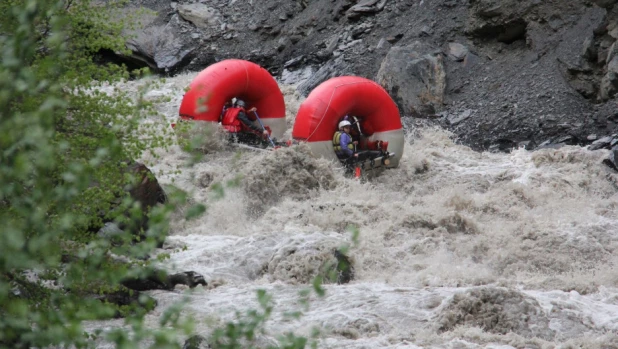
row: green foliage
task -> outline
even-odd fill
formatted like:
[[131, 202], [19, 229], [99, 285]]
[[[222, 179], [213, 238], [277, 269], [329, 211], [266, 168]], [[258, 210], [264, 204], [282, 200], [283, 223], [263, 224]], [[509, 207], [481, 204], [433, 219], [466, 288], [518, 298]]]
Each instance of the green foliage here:
[[[137, 303], [121, 306], [110, 305], [105, 298], [125, 289], [120, 286], [121, 279], [146, 275], [148, 262], [121, 263], [109, 256], [128, 256], [143, 261], [167, 232], [170, 213], [177, 207], [187, 205], [187, 194], [180, 191], [169, 193], [169, 202], [150, 209], [147, 231], [138, 231], [142, 216], [141, 206], [129, 197], [127, 189], [136, 180], [126, 170], [128, 165], [144, 151], [166, 145], [169, 140], [158, 128], [146, 128], [142, 120], [156, 114], [151, 101], [145, 100], [143, 90], [136, 97], [114, 87], [131, 75], [124, 67], [96, 64], [96, 53], [103, 49], [121, 52], [126, 50], [121, 32], [131, 20], [120, 12], [121, 1], [61, 0], [2, 0], [0, 4], [0, 55], [0, 221], [2, 225], [0, 237], [0, 348], [20, 348], [57, 346], [83, 348], [93, 346], [102, 337], [102, 332], [86, 333], [82, 327], [83, 321], [109, 318], [119, 313], [125, 316], [128, 329], [115, 329], [104, 336], [119, 348], [134, 348], [147, 339], [157, 348], [179, 348], [178, 337], [193, 332], [193, 319], [180, 316], [182, 303], [166, 309], [156, 329], [145, 328], [143, 321], [144, 313], [154, 306], [151, 299], [137, 295]], [[249, 346], [263, 330], [272, 310], [272, 298], [262, 290], [258, 294], [260, 309], [249, 311], [215, 332], [213, 338], [217, 348], [239, 348]], [[126, 231], [111, 239], [94, 234], [104, 222], [113, 220], [123, 225]], [[280, 341], [282, 348], [304, 348], [309, 340], [287, 333]], [[204, 212], [206, 207], [198, 205], [185, 211], [189, 220]], [[316, 279], [313, 290], [322, 295], [321, 279]], [[309, 291], [301, 294], [301, 303], [308, 304]], [[296, 318], [302, 316], [302, 311], [291, 311], [290, 316]], [[139, 233], [140, 244], [132, 244], [135, 233]], [[190, 140], [186, 147], [205, 146]], [[226, 184], [237, 187], [240, 177]], [[214, 192], [223, 198], [222, 187]], [[134, 77], [147, 72], [133, 72]]]
[[[166, 233], [169, 214], [173, 206], [169, 205], [152, 210], [149, 228], [144, 234], [144, 244], [112, 246], [108, 240], [92, 234], [105, 221], [124, 217], [128, 233], [141, 219], [141, 209], [128, 196], [126, 186], [133, 180], [123, 169], [144, 150], [157, 146], [165, 140], [157, 136], [143, 137], [137, 125], [144, 116], [153, 113], [152, 105], [123, 91], [110, 91], [110, 85], [130, 76], [124, 67], [94, 64], [95, 54], [102, 49], [126, 51], [121, 33], [122, 23], [116, 20], [119, 2], [108, 1], [104, 4], [87, 0], [52, 1], [48, 0], [5, 0], [0, 3], [3, 18], [0, 22], [0, 205], [1, 234], [0, 241], [0, 347], [19, 348], [56, 345], [86, 347], [93, 340], [81, 328], [81, 321], [110, 317], [117, 310], [87, 295], [116, 291], [121, 279], [130, 273], [127, 265], [113, 262], [111, 253], [136, 257], [145, 256], [156, 245], [155, 239]], [[137, 311], [133, 319], [139, 323], [144, 314]], [[137, 336], [126, 343], [134, 345], [143, 338]], [[127, 233], [121, 240], [130, 241], [133, 237]]]

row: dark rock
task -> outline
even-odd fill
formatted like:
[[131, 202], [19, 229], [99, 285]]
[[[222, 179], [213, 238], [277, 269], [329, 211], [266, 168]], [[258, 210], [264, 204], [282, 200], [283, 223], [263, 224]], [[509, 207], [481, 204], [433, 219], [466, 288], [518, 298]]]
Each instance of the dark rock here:
[[506, 0], [488, 0], [486, 1], [470, 1], [471, 14], [468, 20], [466, 31], [471, 34], [478, 37], [488, 39], [495, 39], [500, 42], [511, 43], [517, 40], [525, 39], [526, 33], [527, 23], [524, 17], [535, 5], [532, 1]]
[[606, 165], [616, 171], [618, 171], [618, 147], [615, 147], [611, 149], [610, 154], [608, 159], [604, 159], [603, 162]]
[[135, 181], [133, 183], [130, 187], [129, 192], [132, 198], [140, 203], [142, 208], [146, 213], [151, 208], [160, 203], [164, 203], [167, 201], [167, 197], [163, 189], [150, 169], [143, 164], [135, 161], [134, 163], [127, 167], [126, 171], [134, 176]]
[[194, 335], [187, 339], [184, 344], [182, 348], [183, 349], [209, 349], [210, 347], [208, 344], [207, 339], [202, 336], [198, 335]]
[[121, 308], [115, 311], [114, 318], [121, 318], [134, 313], [141, 309], [148, 311], [153, 310], [157, 305], [157, 301], [153, 298], [135, 291], [124, 289], [111, 292], [106, 292], [99, 294], [87, 295], [102, 302], [115, 305]]
[[164, 26], [152, 26], [138, 32], [137, 35], [129, 39], [126, 44], [132, 52], [131, 56], [118, 55], [130, 60], [142, 62], [146, 64], [152, 69], [157, 72], [165, 73], [174, 72], [191, 61], [194, 52], [196, 48], [195, 42], [189, 38], [185, 40], [176, 36], [173, 21]]
[[591, 151], [605, 148], [609, 148], [612, 140], [613, 139], [611, 136], [607, 136], [597, 140], [592, 143], [588, 148]]
[[[274, 73], [281, 73], [286, 63], [300, 56], [306, 57], [292, 67], [296, 71], [319, 71], [318, 76], [312, 76], [301, 89], [306, 96], [316, 84], [331, 76], [352, 75], [375, 77], [391, 44], [385, 39], [402, 46], [409, 45], [416, 38], [422, 38], [435, 45], [458, 42], [474, 48], [474, 53], [468, 53], [461, 64], [452, 64], [450, 59], [443, 62], [449, 86], [440, 109], [448, 111], [448, 115], [458, 115], [463, 110], [474, 109], [474, 116], [451, 125], [445, 117], [438, 121], [457, 135], [462, 143], [482, 151], [502, 139], [538, 141], [535, 137], [550, 139], [570, 133], [584, 141], [589, 133], [606, 134], [615, 128], [618, 121], [607, 118], [615, 108], [612, 75], [606, 77], [608, 65], [616, 55], [612, 48], [618, 35], [615, 0], [582, 1], [578, 0], [545, 1], [539, 0], [481, 0], [389, 1], [383, 1], [341, 0], [328, 0], [280, 2], [267, 0], [258, 7], [238, 0], [224, 3], [197, 1], [180, 1], [176, 8], [189, 3], [204, 3], [221, 14], [218, 25], [198, 27], [170, 9], [170, 3], [162, 0], [132, 0], [132, 5], [148, 6], [159, 13], [148, 25], [174, 38], [179, 46], [168, 45], [178, 54], [166, 54], [179, 63], [162, 59], [157, 63], [145, 44], [150, 40], [158, 48], [160, 33], [148, 32], [142, 49], [146, 54], [136, 51], [131, 58], [131, 66], [151, 66], [156, 73], [175, 72], [186, 67], [193, 71], [198, 71], [215, 62], [228, 58], [250, 59]], [[362, 38], [362, 45], [347, 46], [350, 42]], [[183, 48], [195, 48], [183, 58]], [[543, 119], [550, 111], [553, 115], [551, 121]], [[281, 37], [287, 37], [282, 46], [277, 43]], [[286, 15], [287, 20], [283, 24], [278, 17]], [[258, 42], [261, 48], [255, 53]], [[128, 57], [121, 62], [128, 64]]]
[[340, 57], [336, 59], [329, 61], [325, 64], [319, 69], [308, 79], [297, 87], [297, 89], [301, 95], [306, 96], [316, 87], [323, 82], [333, 77], [348, 75], [352, 74], [348, 64]]
[[610, 8], [616, 4], [617, 0], [592, 0], [592, 2], [601, 7], [608, 8]]
[[411, 45], [392, 47], [383, 61], [376, 77], [376, 81], [384, 87], [395, 101], [404, 115], [421, 116], [435, 114], [442, 109], [446, 84], [445, 71], [443, 65], [442, 55], [436, 54], [436, 50], [417, 41]]
[[190, 288], [194, 288], [200, 285], [207, 286], [207, 283], [202, 275], [191, 271], [169, 275], [163, 271], [152, 271], [147, 276], [139, 278], [133, 278], [122, 280], [121, 284], [130, 289], [138, 291], [144, 291], [157, 289], [168, 290], [173, 290], [177, 284], [181, 284], [189, 286]]
[[467, 53], [464, 59], [463, 64], [464, 67], [469, 68], [481, 62], [480, 58], [478, 56], [471, 53]]
[[351, 262], [348, 257], [339, 250], [335, 250], [334, 255], [338, 263], [336, 268], [337, 272], [337, 284], [346, 284], [354, 279], [354, 268]]

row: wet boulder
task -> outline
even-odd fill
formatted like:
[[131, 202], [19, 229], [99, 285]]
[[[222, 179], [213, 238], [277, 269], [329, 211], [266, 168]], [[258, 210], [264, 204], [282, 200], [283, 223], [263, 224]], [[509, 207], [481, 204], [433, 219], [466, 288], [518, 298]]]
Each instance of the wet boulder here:
[[403, 114], [419, 117], [423, 116], [434, 115], [442, 109], [446, 85], [446, 75], [444, 67], [442, 54], [437, 50], [423, 43], [417, 41], [407, 46], [398, 46], [392, 47], [382, 62], [376, 78], [377, 82], [382, 85], [395, 101]]
[[549, 327], [549, 319], [537, 301], [521, 292], [509, 289], [494, 287], [484, 287], [471, 289], [462, 293], [455, 294], [443, 309], [438, 319], [439, 331], [449, 331], [460, 325], [475, 327], [479, 327], [488, 333], [505, 334], [512, 332], [527, 338], [532, 338], [536, 337], [548, 340], [552, 339], [556, 333]]
[[207, 286], [207, 283], [201, 274], [191, 271], [178, 273], [169, 275], [163, 271], [153, 271], [142, 277], [128, 278], [121, 281], [121, 284], [128, 289], [139, 291], [143, 291], [159, 289], [166, 290], [173, 290], [175, 286], [180, 284], [188, 286], [191, 288], [197, 287], [198, 285]]
[[308, 200], [317, 195], [319, 189], [332, 189], [336, 187], [337, 183], [330, 160], [316, 159], [306, 143], [297, 146], [282, 148], [275, 152], [269, 152], [265, 158], [254, 158], [249, 165], [243, 180], [243, 190], [246, 196], [246, 205], [249, 215], [258, 216], [285, 198], [300, 201]]
[[135, 182], [130, 187], [129, 192], [132, 198], [137, 201], [140, 202], [143, 209], [148, 210], [156, 205], [160, 203], [165, 203], [167, 200], [166, 194], [156, 178], [149, 168], [142, 163], [134, 162], [126, 168], [128, 172], [135, 176]]
[[125, 288], [122, 288], [116, 291], [99, 293], [88, 296], [105, 303], [115, 305], [116, 307], [113, 317], [116, 318], [122, 318], [135, 313], [141, 310], [150, 311], [154, 309], [158, 304], [157, 300], [148, 295]]
[[289, 240], [283, 241], [276, 247], [276, 251], [268, 262], [267, 269], [268, 274], [274, 279], [293, 284], [306, 284], [311, 283], [316, 276], [322, 276], [325, 283], [331, 283], [344, 284], [349, 282], [354, 279], [354, 273], [353, 260], [339, 249], [343, 245], [342, 241], [327, 238], [314, 241], [297, 238], [290, 238]]
[[198, 335], [194, 335], [194, 336], [189, 337], [185, 342], [182, 348], [183, 349], [206, 349], [210, 348], [210, 347], [206, 339], [202, 336]]
[[618, 146], [615, 146], [610, 152], [610, 154], [608, 158], [603, 160], [603, 163], [607, 166], [611, 168], [616, 171], [618, 171]]
[[89, 228], [100, 236], [107, 239], [114, 244], [121, 244], [124, 238], [125, 233], [130, 234], [134, 241], [139, 241], [146, 237], [144, 234], [149, 228], [149, 214], [151, 209], [156, 205], [165, 203], [168, 200], [165, 192], [150, 169], [143, 164], [138, 162], [126, 162], [119, 166], [123, 174], [130, 177], [130, 182], [124, 182], [125, 193], [129, 195], [131, 199], [139, 204], [139, 216], [134, 212], [121, 205], [124, 196], [120, 195], [114, 198], [110, 203], [110, 212], [99, 212], [99, 214], [102, 225], [95, 224]]

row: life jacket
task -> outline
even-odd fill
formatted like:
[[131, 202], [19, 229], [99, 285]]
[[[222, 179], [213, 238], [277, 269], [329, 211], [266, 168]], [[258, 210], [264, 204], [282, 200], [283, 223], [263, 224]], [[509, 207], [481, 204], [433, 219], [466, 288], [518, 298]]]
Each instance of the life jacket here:
[[234, 133], [242, 131], [242, 121], [238, 120], [238, 116], [241, 111], [245, 112], [244, 108], [236, 107], [229, 107], [225, 112], [221, 120], [221, 123], [224, 128], [230, 132], [234, 132]]
[[[334, 149], [336, 153], [340, 154], [342, 153], [342, 149], [340, 144], [340, 140], [342, 135], [342, 131], [336, 131], [334, 135], [332, 140]], [[354, 151], [354, 145], [351, 141], [347, 146], [350, 150]]]

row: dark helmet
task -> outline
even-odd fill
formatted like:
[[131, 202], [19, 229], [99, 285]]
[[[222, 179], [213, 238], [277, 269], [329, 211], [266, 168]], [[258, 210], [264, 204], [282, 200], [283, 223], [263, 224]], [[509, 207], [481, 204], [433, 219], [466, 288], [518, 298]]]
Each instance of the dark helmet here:
[[241, 99], [237, 99], [236, 104], [239, 107], [245, 108], [246, 107], [246, 103], [242, 100]]

